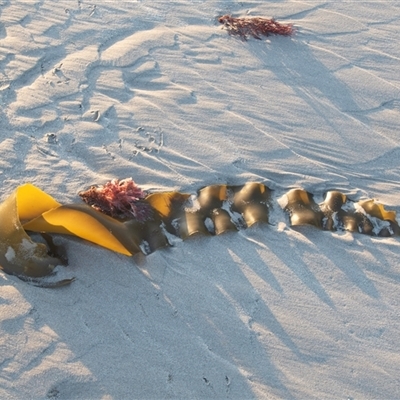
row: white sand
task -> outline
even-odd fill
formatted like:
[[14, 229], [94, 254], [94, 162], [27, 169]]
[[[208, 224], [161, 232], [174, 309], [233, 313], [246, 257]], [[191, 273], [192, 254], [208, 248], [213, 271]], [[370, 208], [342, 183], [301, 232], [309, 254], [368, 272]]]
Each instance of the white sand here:
[[[64, 399], [201, 398], [400, 399], [400, 242], [398, 238], [373, 238], [357, 234], [323, 232], [311, 227], [292, 229], [276, 200], [292, 187], [301, 187], [315, 194], [319, 202], [327, 189], [338, 189], [355, 199], [373, 197], [400, 213], [400, 73], [400, 7], [397, 2], [313, 2], [279, 1], [273, 2], [173, 1], [104, 2], [3, 0], [0, 4], [0, 178], [3, 200], [21, 183], [32, 182], [64, 203], [79, 202], [78, 191], [109, 179], [131, 177], [145, 189], [194, 191], [207, 184], [261, 181], [275, 191], [272, 224], [211, 238], [195, 238], [144, 257], [128, 258], [72, 238], [57, 238], [68, 250], [70, 266], [59, 274], [78, 278], [71, 286], [56, 290], [37, 288], [0, 272], [0, 399]], [[244, 42], [228, 35], [216, 21], [216, 16], [228, 13], [243, 17], [247, 13], [294, 23], [299, 29], [293, 38], [278, 37]]]

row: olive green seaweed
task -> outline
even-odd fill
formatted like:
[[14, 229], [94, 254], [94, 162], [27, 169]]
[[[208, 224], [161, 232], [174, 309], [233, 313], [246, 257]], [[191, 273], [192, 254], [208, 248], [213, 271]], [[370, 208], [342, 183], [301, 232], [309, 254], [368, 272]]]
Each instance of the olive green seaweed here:
[[[400, 229], [396, 217], [396, 211], [387, 211], [382, 204], [377, 203], [371, 199], [354, 202], [348, 199], [345, 195], [338, 191], [328, 191], [325, 196], [325, 200], [321, 204], [317, 204], [313, 199], [313, 195], [302, 189], [292, 189], [286, 195], [287, 203], [284, 209], [289, 213], [291, 226], [308, 225], [313, 225], [320, 229], [333, 231], [342, 230], [383, 237], [400, 235]], [[384, 222], [386, 224], [374, 224], [374, 220]]]
[[[0, 206], [0, 270], [42, 287], [57, 287], [66, 285], [72, 282], [75, 278], [49, 283], [41, 278], [54, 274], [54, 269], [57, 265], [65, 264], [65, 259], [60, 255], [61, 249], [53, 244], [49, 233], [72, 235], [128, 256], [138, 253], [148, 254], [160, 248], [169, 246], [168, 234], [177, 236], [184, 240], [193, 235], [216, 235], [249, 227], [256, 223], [269, 223], [269, 213], [271, 205], [271, 190], [263, 184], [251, 182], [241, 186], [219, 185], [210, 185], [199, 190], [197, 196], [176, 192], [153, 193], [141, 200], [151, 211], [145, 220], [138, 220], [134, 217], [121, 219], [113, 218], [86, 204], [76, 204], [62, 205], [50, 196], [31, 184], [20, 185]], [[323, 230], [346, 230], [370, 235], [383, 236], [400, 235], [400, 230], [395, 211], [386, 211], [382, 205], [372, 200], [353, 202], [339, 191], [328, 191], [322, 204], [315, 203], [312, 194], [302, 189], [292, 189], [286, 193], [286, 203], [283, 207], [289, 216], [291, 226], [312, 225]], [[26, 231], [41, 233], [47, 244], [34, 242]]]
[[[48, 250], [46, 245], [42, 243], [36, 243], [32, 241], [23, 228], [20, 221], [20, 214], [23, 216], [30, 216], [30, 210], [21, 198], [26, 194], [25, 188], [18, 189], [3, 202], [0, 206], [0, 269], [9, 274], [15, 275], [22, 278], [32, 278], [32, 282], [36, 283], [38, 278], [52, 274], [54, 267], [64, 262], [59, 258], [49, 255]], [[48, 285], [66, 284], [68, 280], [64, 280]], [[19, 212], [20, 207], [21, 213]]]

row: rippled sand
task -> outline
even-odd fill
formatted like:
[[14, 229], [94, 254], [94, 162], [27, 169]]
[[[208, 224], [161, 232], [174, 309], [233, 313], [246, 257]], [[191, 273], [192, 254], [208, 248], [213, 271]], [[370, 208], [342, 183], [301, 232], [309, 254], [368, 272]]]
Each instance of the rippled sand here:
[[[0, 5], [0, 177], [3, 201], [20, 184], [31, 182], [64, 204], [80, 202], [79, 191], [114, 178], [132, 177], [145, 190], [195, 193], [202, 186], [261, 182], [270, 188], [275, 199], [298, 187], [314, 194], [314, 202], [321, 204], [328, 190], [338, 190], [354, 201], [375, 198], [389, 210], [400, 212], [399, 127], [400, 115], [399, 32], [400, 8], [396, 2], [318, 2], [228, 3], [215, 1], [161, 2], [108, 2], [96, 4], [84, 1], [4, 1]], [[322, 231], [312, 227], [291, 227], [288, 215], [277, 205], [269, 210], [268, 223], [214, 237], [197, 236], [146, 256], [126, 257], [73, 238], [56, 237], [56, 242], [66, 247], [70, 265], [58, 270], [77, 277], [71, 286], [54, 290], [35, 287], [0, 272], [0, 397], [5, 399], [217, 398], [399, 398], [399, 324], [400, 242], [398, 237], [373, 237], [347, 232]], [[223, 14], [273, 17], [296, 28], [295, 36], [242, 40], [228, 35], [216, 19]]]

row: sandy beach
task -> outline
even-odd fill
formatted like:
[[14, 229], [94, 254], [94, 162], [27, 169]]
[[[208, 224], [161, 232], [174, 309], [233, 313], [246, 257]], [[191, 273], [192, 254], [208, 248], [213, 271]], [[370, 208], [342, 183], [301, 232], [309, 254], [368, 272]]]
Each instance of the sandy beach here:
[[[269, 223], [215, 236], [195, 236], [149, 254], [129, 257], [73, 237], [54, 235], [55, 242], [67, 250], [68, 266], [57, 266], [57, 278], [76, 277], [71, 285], [55, 289], [40, 288], [0, 271], [0, 399], [400, 399], [400, 237], [374, 237], [350, 231], [325, 231], [312, 226], [293, 227], [281, 205], [289, 189], [300, 188], [312, 193], [319, 204], [328, 190], [338, 190], [354, 201], [373, 199], [400, 214], [400, 43], [400, 5], [395, 1], [356, 2], [310, 1], [232, 2], [210, 0], [117, 2], [0, 0], [0, 203], [20, 185], [30, 182], [63, 204], [82, 203], [79, 193], [94, 184], [131, 177], [142, 188], [151, 192], [176, 191], [193, 194], [206, 185], [238, 185], [258, 181], [272, 190]], [[295, 27], [294, 35], [242, 39], [230, 35], [217, 20], [224, 14], [240, 17], [263, 16]]]

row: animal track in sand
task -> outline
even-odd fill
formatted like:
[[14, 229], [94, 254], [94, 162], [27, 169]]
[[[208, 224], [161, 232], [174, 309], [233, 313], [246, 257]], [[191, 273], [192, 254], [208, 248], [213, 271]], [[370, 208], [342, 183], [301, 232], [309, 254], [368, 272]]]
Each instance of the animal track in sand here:
[[133, 150], [132, 155], [129, 159], [130, 160], [135, 156], [139, 155], [141, 152], [150, 153], [159, 153], [162, 146], [164, 146], [164, 135], [163, 131], [159, 128], [152, 129], [148, 129], [141, 126], [136, 129], [137, 135], [138, 133], [139, 139], [134, 139], [134, 144], [135, 150]]

